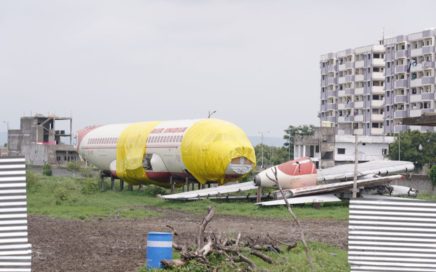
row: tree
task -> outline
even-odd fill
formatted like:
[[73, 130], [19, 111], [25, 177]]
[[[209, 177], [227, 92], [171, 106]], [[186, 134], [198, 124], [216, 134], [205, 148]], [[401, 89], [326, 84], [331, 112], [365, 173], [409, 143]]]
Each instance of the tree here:
[[[287, 149], [283, 147], [269, 146], [264, 144], [263, 147], [263, 160], [264, 166], [271, 166], [275, 165], [280, 164], [287, 161], [288, 159], [288, 151]], [[256, 155], [257, 163], [258, 166], [261, 166], [262, 156], [262, 144], [259, 144], [254, 147]]]
[[290, 125], [287, 129], [283, 130], [285, 131], [285, 136], [284, 134], [283, 138], [285, 141], [284, 146], [288, 151], [288, 158], [291, 159], [293, 158], [293, 154], [294, 138], [295, 135], [303, 135], [301, 136], [308, 135], [313, 135], [314, 131], [314, 126], [312, 125], [301, 125], [297, 127]]
[[392, 160], [396, 160], [400, 159], [403, 161], [412, 161], [415, 165], [416, 169], [421, 169], [426, 164], [434, 165], [436, 158], [436, 133], [430, 132], [422, 133], [418, 131], [407, 131], [399, 134], [396, 139], [394, 143], [389, 146], [389, 158]]
[[433, 189], [436, 184], [436, 165], [433, 165], [430, 169], [429, 174], [428, 174], [432, 183], [433, 187]]

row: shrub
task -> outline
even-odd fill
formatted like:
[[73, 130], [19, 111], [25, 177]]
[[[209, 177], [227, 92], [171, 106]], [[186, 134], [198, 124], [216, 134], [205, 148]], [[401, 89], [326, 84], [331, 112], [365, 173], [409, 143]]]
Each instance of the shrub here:
[[433, 165], [430, 169], [429, 174], [428, 174], [432, 183], [433, 187], [436, 185], [436, 165]]
[[85, 195], [89, 195], [97, 193], [99, 190], [97, 183], [97, 181], [92, 179], [86, 179], [82, 181], [80, 185], [81, 185], [81, 193]]
[[79, 171], [81, 168], [80, 162], [75, 161], [71, 161], [69, 162], [68, 162], [66, 166], [67, 170], [72, 171], [72, 172], [75, 171]]
[[80, 173], [83, 177], [90, 178], [94, 176], [94, 173], [91, 168], [85, 167], [84, 168], [80, 168]]
[[37, 175], [31, 171], [27, 171], [26, 174], [27, 190], [30, 192], [36, 192], [40, 186], [39, 179]]
[[159, 195], [164, 195], [166, 194], [166, 190], [163, 188], [158, 186], [152, 185], [147, 185], [149, 186], [145, 186], [144, 190], [144, 194], [150, 196], [155, 196], [161, 194]]
[[42, 170], [43, 175], [48, 176], [52, 176], [52, 169], [50, 164], [46, 163], [45, 163]]
[[54, 186], [53, 193], [53, 194], [55, 198], [56, 205], [60, 205], [64, 202], [74, 203], [77, 202], [80, 196], [81, 187], [78, 181], [76, 180], [69, 180], [67, 181], [62, 183], [58, 183]]

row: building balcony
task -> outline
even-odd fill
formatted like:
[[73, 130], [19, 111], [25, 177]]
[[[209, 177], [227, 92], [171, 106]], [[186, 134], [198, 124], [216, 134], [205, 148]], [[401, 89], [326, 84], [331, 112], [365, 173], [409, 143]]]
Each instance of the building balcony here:
[[394, 72], [395, 74], [402, 73], [406, 73], [407, 71], [407, 65], [399, 65], [395, 66]]
[[417, 117], [421, 116], [423, 112], [422, 109], [414, 109], [410, 110], [409, 118], [410, 117]]
[[399, 133], [407, 130], [407, 126], [405, 125], [395, 125], [394, 128], [394, 133]]
[[353, 122], [354, 118], [353, 120], [353, 116], [339, 116], [338, 119], [338, 123], [349, 123]]
[[406, 95], [395, 95], [394, 98], [394, 103], [405, 103], [409, 102], [406, 100], [408, 100]]
[[407, 56], [407, 51], [405, 50], [397, 50], [395, 53], [395, 59], [406, 58]]
[[334, 123], [336, 123], [336, 117], [334, 116], [328, 116], [327, 119], [327, 121]]
[[338, 103], [337, 108], [338, 110], [342, 110], [345, 109], [345, 105], [347, 104], [343, 103]]
[[345, 89], [345, 94], [348, 95], [354, 95], [354, 89], [347, 88], [349, 89]]
[[338, 65], [338, 71], [342, 71], [346, 70], [346, 64], [345, 63], [343, 64]]
[[375, 66], [384, 66], [385, 64], [385, 63], [384, 59], [379, 59], [375, 58], [373, 59], [372, 60], [372, 65]]
[[336, 104], [334, 103], [327, 103], [327, 110], [335, 110], [336, 108]]
[[365, 64], [366, 63], [362, 60], [358, 61], [356, 61], [355, 64], [355, 68], [363, 68]]
[[335, 78], [333, 77], [328, 77], [327, 80], [327, 85], [334, 85], [336, 82]]
[[410, 95], [410, 100], [409, 98], [410, 103], [417, 102], [423, 101], [422, 100], [422, 95], [420, 94], [412, 94], [414, 95]]
[[359, 81], [364, 81], [364, 75], [360, 74], [357, 75], [356, 74], [354, 78], [356, 82]]
[[345, 108], [347, 109], [350, 109], [354, 107], [354, 103], [353, 102], [349, 102], [345, 104]]
[[384, 101], [382, 100], [372, 100], [371, 103], [371, 107], [374, 108], [380, 108], [384, 106]]
[[415, 48], [417, 49], [412, 49], [410, 52], [410, 56], [413, 57], [423, 55], [423, 51], [422, 48]]
[[429, 54], [434, 52], [434, 46], [423, 46], [425, 47], [414, 49], [412, 49], [410, 54], [412, 58], [413, 57], [420, 56], [425, 54]]
[[336, 69], [334, 65], [329, 65], [327, 69], [328, 74], [329, 73], [336, 72]]
[[422, 82], [422, 84], [426, 85], [429, 84], [433, 84], [435, 83], [435, 79], [434, 76], [426, 76], [421, 78]]
[[435, 93], [424, 93], [420, 94], [422, 95], [422, 100], [436, 100], [436, 98]]
[[327, 67], [321, 67], [321, 74], [323, 75], [327, 74]]
[[344, 84], [346, 82], [346, 78], [344, 77], [339, 77], [337, 82], [339, 83], [337, 84]]
[[407, 80], [405, 79], [398, 79], [400, 80], [395, 80], [394, 84], [394, 88], [406, 88], [408, 84], [407, 85]]
[[422, 83], [422, 79], [421, 78], [418, 78], [410, 80], [410, 87], [415, 87], [420, 86], [424, 83]]
[[358, 87], [360, 88], [355, 88], [354, 90], [354, 94], [357, 95], [363, 95], [364, 93], [364, 88], [362, 87]]
[[383, 135], [384, 131], [384, 129], [382, 128], [371, 128], [371, 135]]
[[402, 118], [407, 117], [407, 111], [403, 110], [398, 110], [394, 112], [394, 118]]
[[325, 93], [327, 93], [327, 97], [336, 97], [337, 95], [337, 91], [333, 90], [329, 90]]
[[363, 135], [363, 131], [364, 132], [362, 128], [360, 129], [354, 129], [354, 134], [357, 135]]
[[345, 78], [345, 79], [347, 83], [355, 81], [354, 80], [354, 76], [352, 75], [347, 75]]
[[381, 72], [373, 72], [371, 75], [372, 80], [384, 80], [385, 78], [383, 73]]
[[363, 122], [363, 120], [364, 116], [362, 115], [355, 115], [354, 117], [354, 121], [357, 122]]
[[421, 71], [425, 69], [431, 69], [435, 68], [435, 63], [432, 61], [426, 61], [419, 63], [415, 65], [411, 65], [410, 70], [412, 72]]
[[385, 91], [384, 90], [383, 86], [375, 86], [371, 87], [371, 93], [374, 94], [384, 94]]
[[354, 104], [354, 108], [363, 108], [364, 106], [364, 101], [355, 101]]
[[382, 114], [372, 114], [371, 117], [371, 121], [374, 122], [383, 122], [384, 120], [384, 115]]

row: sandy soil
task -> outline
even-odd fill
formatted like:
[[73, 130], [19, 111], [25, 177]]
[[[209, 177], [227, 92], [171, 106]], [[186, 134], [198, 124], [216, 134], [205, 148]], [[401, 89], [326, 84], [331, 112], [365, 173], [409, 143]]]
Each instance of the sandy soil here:
[[[29, 238], [33, 248], [33, 271], [123, 271], [135, 271], [145, 263], [145, 256], [146, 234], [151, 231], [169, 231], [165, 226], [168, 224], [176, 228], [179, 234], [174, 240], [180, 244], [191, 244], [195, 239], [202, 217], [183, 212], [168, 210], [162, 210], [163, 217], [131, 220], [122, 219], [69, 220], [54, 219], [40, 216], [29, 216]], [[216, 216], [209, 226], [207, 231], [225, 232], [231, 234], [241, 232], [243, 237], [265, 237], [267, 233], [276, 238], [291, 242], [299, 238], [296, 228], [291, 226], [290, 220], [265, 219], [228, 216]], [[305, 230], [307, 240], [322, 242], [346, 248], [347, 236], [347, 222], [330, 220], [301, 220]]]

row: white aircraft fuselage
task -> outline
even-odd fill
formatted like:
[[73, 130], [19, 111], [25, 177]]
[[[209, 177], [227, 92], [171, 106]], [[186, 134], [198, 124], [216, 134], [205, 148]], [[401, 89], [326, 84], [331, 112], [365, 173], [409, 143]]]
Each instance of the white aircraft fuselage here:
[[[233, 124], [215, 119], [201, 119], [197, 120], [163, 121], [153, 124], [143, 123], [150, 128], [148, 132], [132, 132], [138, 134], [130, 135], [128, 140], [120, 140], [127, 132], [134, 124], [119, 124], [107, 125], [81, 130], [78, 134], [78, 151], [83, 159], [91, 163], [103, 171], [115, 177], [119, 177], [136, 184], [153, 183], [168, 187], [170, 178], [179, 183], [184, 182], [187, 177], [195, 178], [202, 183], [209, 181], [223, 183], [241, 178], [255, 167], [255, 159], [249, 154], [254, 153], [251, 144], [246, 144], [248, 140], [243, 132]], [[145, 175], [130, 175], [129, 171], [138, 166], [138, 155], [141, 169]], [[120, 159], [125, 167], [122, 177], [116, 170], [120, 171]], [[221, 126], [231, 126], [232, 131], [228, 133]], [[222, 162], [217, 160], [226, 160], [226, 166], [217, 167]], [[245, 137], [243, 146], [238, 146], [241, 137]], [[141, 141], [138, 146], [132, 148], [133, 142]], [[197, 157], [199, 162], [194, 162]], [[209, 129], [205, 130], [206, 125]]]

